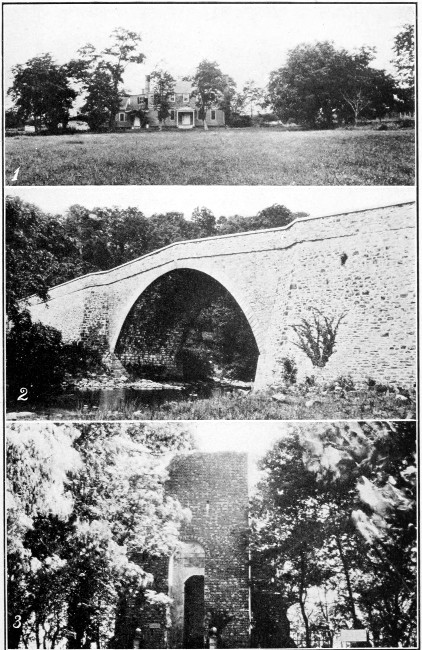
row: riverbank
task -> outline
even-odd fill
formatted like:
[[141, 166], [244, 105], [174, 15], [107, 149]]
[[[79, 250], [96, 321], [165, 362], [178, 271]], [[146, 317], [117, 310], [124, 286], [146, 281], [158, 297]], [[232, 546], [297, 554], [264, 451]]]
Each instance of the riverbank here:
[[95, 420], [211, 420], [215, 419], [256, 420], [272, 419], [281, 420], [378, 419], [416, 419], [416, 393], [395, 389], [387, 389], [379, 393], [375, 389], [357, 390], [339, 390], [327, 391], [316, 389], [306, 391], [296, 388], [271, 394], [254, 393], [238, 388], [233, 388], [231, 392], [224, 392], [205, 398], [195, 394], [179, 399], [170, 399], [162, 403], [154, 403], [139, 405], [139, 401], [128, 399], [110, 408], [106, 406], [89, 408], [86, 404], [73, 410], [64, 409], [60, 410], [56, 409], [41, 413], [36, 409], [24, 413], [9, 412], [6, 419]]

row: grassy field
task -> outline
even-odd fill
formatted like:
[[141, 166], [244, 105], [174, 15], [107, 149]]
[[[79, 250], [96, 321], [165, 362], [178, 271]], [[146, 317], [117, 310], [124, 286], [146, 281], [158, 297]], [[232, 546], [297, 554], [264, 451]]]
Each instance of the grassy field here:
[[414, 130], [391, 131], [349, 130], [302, 132], [271, 131], [266, 129], [222, 130], [209, 130], [154, 132], [147, 131], [110, 134], [77, 134], [73, 135], [6, 138], [6, 183], [10, 183], [15, 170], [20, 169], [17, 185], [116, 185], [138, 184], [161, 185], [171, 184], [186, 185], [234, 184], [243, 185], [410, 185], [414, 183]]
[[[246, 395], [223, 395], [205, 399], [189, 399], [181, 401], [171, 401], [155, 407], [146, 406], [140, 409], [138, 405], [128, 405], [122, 410], [107, 411], [99, 409], [70, 411], [50, 409], [43, 412], [35, 410], [32, 417], [27, 413], [25, 419], [37, 419], [118, 420], [132, 419], [143, 420], [214, 420], [218, 419], [249, 420], [323, 420], [346, 419], [416, 419], [416, 408], [414, 396], [404, 404], [398, 401], [395, 395], [380, 395], [368, 390], [352, 397], [342, 397], [331, 394], [327, 396], [316, 396], [313, 405], [308, 401], [309, 395], [293, 404], [278, 403], [269, 395], [254, 393]], [[17, 416], [13, 413], [7, 416], [13, 419]]]

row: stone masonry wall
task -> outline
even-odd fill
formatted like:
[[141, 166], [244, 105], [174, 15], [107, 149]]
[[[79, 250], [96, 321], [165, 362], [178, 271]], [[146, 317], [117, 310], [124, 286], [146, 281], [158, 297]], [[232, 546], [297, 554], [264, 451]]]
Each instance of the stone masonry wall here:
[[[176, 457], [169, 467], [170, 476], [167, 486], [168, 493], [178, 499], [184, 507], [189, 507], [192, 513], [191, 522], [183, 527], [181, 534], [182, 541], [199, 543], [205, 551], [205, 612], [213, 611], [225, 611], [233, 617], [223, 631], [222, 636], [223, 648], [242, 648], [249, 647], [249, 609], [248, 554], [246, 534], [248, 521], [247, 453], [223, 452], [220, 453], [196, 453]], [[175, 644], [170, 647], [179, 647]]]
[[[372, 379], [409, 386], [416, 380], [416, 329], [415, 204], [407, 203], [398, 205], [331, 216], [301, 219], [283, 228], [271, 229], [177, 243], [106, 272], [91, 274], [51, 289], [48, 307], [34, 300], [32, 307], [33, 317], [60, 329], [68, 340], [76, 339], [91, 326], [107, 332], [109, 349], [113, 352], [126, 317], [137, 299], [153, 281], [172, 270], [188, 268], [206, 273], [222, 284], [234, 297], [250, 323], [260, 353], [254, 388], [263, 389], [281, 382], [284, 357], [293, 357], [298, 365], [300, 378], [321, 373], [326, 380], [349, 374], [356, 380]], [[338, 331], [335, 353], [322, 371], [313, 367], [307, 356], [294, 345], [297, 340], [291, 326], [310, 316], [313, 306], [328, 316], [346, 315]], [[106, 300], [108, 314], [94, 309], [90, 318], [90, 302], [98, 304]]]

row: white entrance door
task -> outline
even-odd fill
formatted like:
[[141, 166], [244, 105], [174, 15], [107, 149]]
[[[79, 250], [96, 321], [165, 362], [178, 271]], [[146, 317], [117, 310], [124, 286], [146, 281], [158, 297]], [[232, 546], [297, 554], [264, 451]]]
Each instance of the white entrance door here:
[[136, 128], [140, 128], [141, 124], [140, 119], [140, 117], [136, 116], [134, 118], [133, 127]]
[[186, 125], [187, 126], [191, 125], [191, 114], [189, 113], [186, 113], [182, 114], [182, 125]]

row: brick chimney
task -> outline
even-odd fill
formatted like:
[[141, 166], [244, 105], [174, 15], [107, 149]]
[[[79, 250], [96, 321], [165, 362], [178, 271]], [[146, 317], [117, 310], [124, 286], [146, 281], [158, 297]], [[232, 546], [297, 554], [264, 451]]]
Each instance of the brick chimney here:
[[146, 75], [145, 80], [145, 94], [149, 94], [150, 90], [150, 81], [151, 77], [150, 75]]

